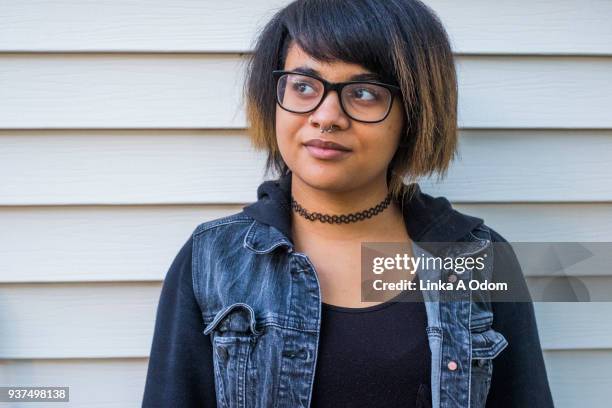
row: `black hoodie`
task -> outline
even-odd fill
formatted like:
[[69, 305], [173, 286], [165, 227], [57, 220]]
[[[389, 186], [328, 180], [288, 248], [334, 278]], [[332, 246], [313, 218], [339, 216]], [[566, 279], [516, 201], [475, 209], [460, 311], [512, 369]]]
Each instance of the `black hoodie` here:
[[[410, 191], [411, 195], [405, 194], [402, 207], [407, 229], [410, 237], [415, 241], [432, 242], [454, 242], [463, 237], [479, 225], [483, 223], [483, 219], [459, 213], [454, 209], [446, 198], [442, 197], [436, 198], [421, 192], [419, 184], [413, 184]], [[291, 189], [291, 173], [276, 180], [264, 181], [258, 188], [257, 193], [258, 201], [243, 208], [244, 213], [261, 222], [275, 227], [285, 234], [288, 238], [292, 240], [290, 195]]]
[[[192, 274], [192, 237], [189, 238], [175, 258], [165, 278], [159, 300], [143, 399], [142, 407], [216, 407], [212, 346], [209, 336], [203, 335], [204, 322], [193, 291]], [[532, 303], [528, 302], [493, 302], [494, 319], [493, 328], [503, 334], [510, 344], [494, 361], [493, 373], [487, 406], [498, 408], [548, 408], [553, 406]], [[455, 242], [483, 223], [482, 219], [464, 214], [454, 209], [445, 197], [433, 197], [422, 192], [417, 184], [413, 184], [413, 195], [405, 195], [401, 205], [408, 233], [413, 241], [434, 242]], [[257, 201], [243, 208], [244, 213], [260, 222], [273, 226], [291, 239], [291, 209], [290, 205], [291, 173], [276, 180], [265, 181], [257, 189]], [[520, 266], [511, 246], [496, 246], [495, 261], [512, 269], [513, 286], [527, 289]], [[508, 242], [489, 226], [493, 242]]]

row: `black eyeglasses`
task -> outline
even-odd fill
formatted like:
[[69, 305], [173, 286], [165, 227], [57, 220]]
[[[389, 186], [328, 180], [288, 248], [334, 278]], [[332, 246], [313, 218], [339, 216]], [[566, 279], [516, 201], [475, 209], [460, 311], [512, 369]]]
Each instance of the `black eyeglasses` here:
[[341, 107], [347, 116], [357, 121], [368, 123], [375, 123], [383, 121], [389, 115], [395, 94], [401, 94], [401, 89], [397, 86], [374, 81], [352, 81], [337, 83], [332, 83], [314, 75], [298, 72], [279, 70], [273, 70], [273, 75], [276, 80], [276, 100], [280, 107], [287, 111], [294, 113], [308, 113], [317, 109], [325, 98], [329, 91], [334, 90], [338, 93]]

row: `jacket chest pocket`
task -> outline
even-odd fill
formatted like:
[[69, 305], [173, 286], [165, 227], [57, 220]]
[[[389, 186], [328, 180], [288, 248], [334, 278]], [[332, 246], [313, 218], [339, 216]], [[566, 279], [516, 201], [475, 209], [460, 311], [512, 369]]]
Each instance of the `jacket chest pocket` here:
[[472, 359], [471, 370], [470, 393], [470, 408], [484, 408], [490, 387], [493, 368], [493, 359], [509, 344], [503, 335], [493, 329], [490, 328], [481, 332], [472, 333]]
[[217, 405], [226, 408], [235, 408], [246, 407], [247, 383], [247, 369], [249, 365], [250, 358], [257, 336], [261, 334], [255, 327], [256, 322], [254, 310], [248, 305], [244, 303], [234, 303], [221, 310], [204, 330], [205, 335], [211, 334], [211, 340], [213, 348], [213, 358], [217, 399]]

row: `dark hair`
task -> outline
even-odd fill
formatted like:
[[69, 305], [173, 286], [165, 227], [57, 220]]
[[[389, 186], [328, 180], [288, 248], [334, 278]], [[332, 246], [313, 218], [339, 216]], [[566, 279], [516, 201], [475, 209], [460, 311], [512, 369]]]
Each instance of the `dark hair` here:
[[399, 197], [404, 188], [404, 177], [412, 182], [421, 176], [429, 176], [436, 172], [441, 179], [455, 155], [457, 140], [457, 82], [453, 56], [447, 33], [435, 13], [419, 0], [296, 0], [277, 12], [261, 31], [247, 65], [245, 88], [247, 122], [252, 145], [257, 149], [268, 151], [266, 171], [274, 169], [282, 176], [290, 171], [279, 153], [275, 131], [275, 85], [272, 70], [283, 69], [289, 44], [294, 41], [306, 52], [319, 61], [327, 62], [335, 60], [359, 64], [382, 77], [385, 82], [394, 83], [401, 87], [405, 119], [399, 146], [390, 163], [387, 174], [387, 183], [394, 196]]

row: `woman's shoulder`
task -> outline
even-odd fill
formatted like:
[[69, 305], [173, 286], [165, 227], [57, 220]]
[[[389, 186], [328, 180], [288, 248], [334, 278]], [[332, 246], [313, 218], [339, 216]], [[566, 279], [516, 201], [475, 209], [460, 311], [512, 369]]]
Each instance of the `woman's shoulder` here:
[[222, 254], [225, 256], [239, 256], [249, 234], [252, 230], [254, 219], [242, 211], [205, 221], [196, 226], [192, 233], [190, 241], [193, 249], [193, 257], [202, 260], [211, 260]]
[[197, 225], [192, 234], [192, 238], [204, 234], [209, 231], [221, 229], [227, 229], [223, 227], [236, 228], [244, 227], [244, 225], [252, 223], [253, 219], [243, 211], [232, 213], [228, 215], [208, 220]]
[[[176, 280], [182, 280], [181, 276], [185, 276], [187, 272], [191, 273], [193, 252], [195, 244], [201, 242], [199, 238], [207, 233], [205, 232], [222, 230], [225, 232], [223, 227], [231, 227], [244, 228], [253, 220], [241, 211], [224, 216], [211, 219], [197, 224], [190, 235], [183, 242], [178, 252], [175, 256], [171, 264], [167, 275], [172, 277]], [[207, 244], [216, 241], [228, 244], [226, 235], [231, 235], [237, 231], [234, 229], [226, 233], [218, 234], [212, 239], [204, 239]]]

